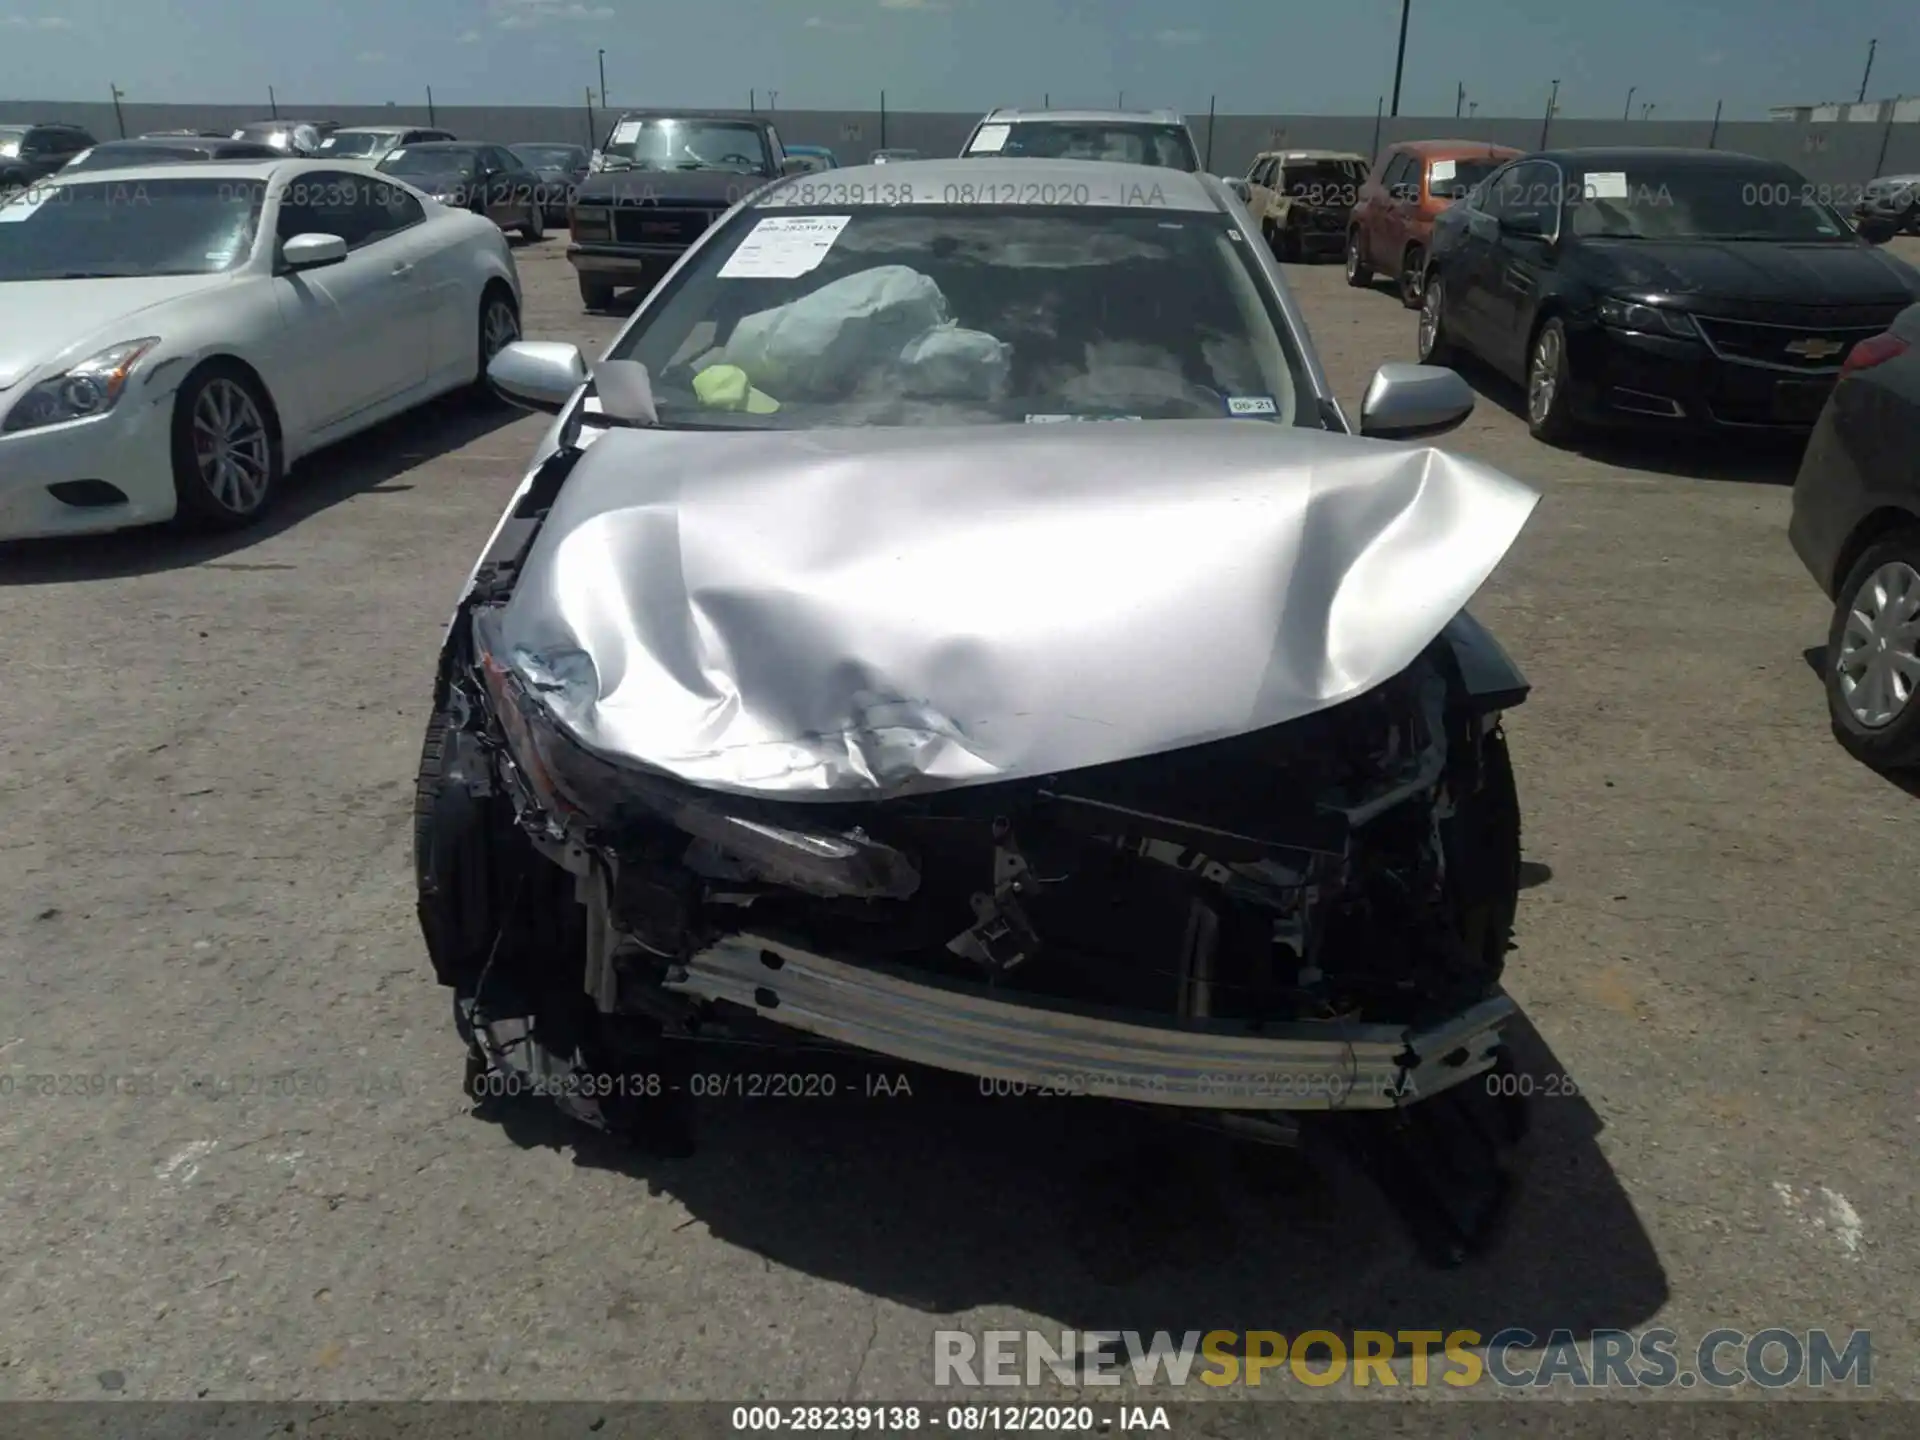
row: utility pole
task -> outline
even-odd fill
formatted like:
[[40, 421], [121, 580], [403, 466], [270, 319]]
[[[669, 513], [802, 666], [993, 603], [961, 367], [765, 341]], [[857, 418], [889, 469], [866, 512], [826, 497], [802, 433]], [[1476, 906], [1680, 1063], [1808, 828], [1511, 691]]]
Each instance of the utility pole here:
[[271, 118], [278, 120], [277, 102], [273, 86], [269, 85], [269, 94]]
[[1857, 103], [1864, 103], [1877, 45], [1877, 39], [1872, 39], [1870, 43]]
[[115, 111], [117, 126], [120, 138], [126, 138], [126, 128], [121, 104], [124, 94], [115, 83], [110, 82], [110, 92]]
[[750, 89], [750, 113], [757, 113], [757, 89]]
[[1623, 120], [1630, 119], [1632, 100], [1638, 86], [1631, 86], [1627, 92], [1625, 105], [1623, 108]]
[[1209, 115], [1205, 158], [1204, 166], [1210, 173], [1216, 115], [1216, 97], [1210, 95], [1209, 104]]
[[430, 126], [437, 126], [437, 116], [431, 86], [429, 85], [426, 90]]
[[1120, 91], [1118, 97], [1116, 109], [1124, 111], [1125, 107], [1124, 102], [1124, 91]]
[[1557, 108], [1557, 93], [1559, 81], [1556, 77], [1551, 83], [1551, 92], [1542, 128], [1538, 149], [1545, 149], [1552, 119]]
[[1652, 112], [1656, 107], [1653, 103], [1645, 103], [1642, 109], [1642, 121], [1649, 119]]
[[777, 113], [777, 102], [778, 90], [769, 90], [769, 114]]
[[1719, 127], [1723, 101], [1717, 100], [1715, 114], [1707, 148], [1712, 149], [1716, 148], [1717, 132]]
[[1050, 110], [1050, 92], [1043, 94], [1043, 110]]
[[879, 113], [880, 125], [880, 149], [887, 149], [886, 133], [887, 129], [886, 93], [883, 89], [880, 93], [880, 109]]
[[600, 87], [600, 104], [603, 109], [607, 104], [607, 94], [604, 59], [606, 52], [602, 47], [597, 51]]
[[1456, 118], [1460, 118], [1464, 106], [1466, 93], [1463, 82], [1459, 82], [1457, 86], [1456, 109]]
[[1470, 102], [1468, 112], [1470, 119], [1477, 113], [1478, 102]]
[[600, 141], [596, 130], [594, 112], [594, 91], [592, 87], [584, 87], [589, 150], [599, 150]]
[[1399, 113], [1402, 81], [1407, 40], [1411, 0], [1402, 0], [1402, 5], [1392, 102], [1392, 116], [1397, 117]]
[[1376, 108], [1376, 124], [1373, 139], [1372, 152], [1376, 157], [1380, 152], [1381, 120], [1385, 101], [1385, 97], [1378, 97]]

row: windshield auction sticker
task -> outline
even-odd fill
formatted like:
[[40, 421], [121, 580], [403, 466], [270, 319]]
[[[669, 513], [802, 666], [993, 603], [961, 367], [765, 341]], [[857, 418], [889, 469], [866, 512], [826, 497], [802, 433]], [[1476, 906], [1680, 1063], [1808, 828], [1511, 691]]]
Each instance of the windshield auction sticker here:
[[997, 153], [1004, 149], [1010, 134], [1010, 127], [1006, 125], [988, 125], [982, 127], [975, 137], [968, 153]]
[[1456, 162], [1452, 160], [1435, 160], [1431, 166], [1430, 179], [1436, 183], [1453, 179], [1456, 174]]
[[762, 219], [719, 270], [720, 278], [768, 278], [793, 279], [812, 272], [821, 264], [852, 216], [775, 216]]
[[1590, 172], [1584, 176], [1585, 199], [1625, 199], [1629, 197], [1628, 177], [1625, 172]]

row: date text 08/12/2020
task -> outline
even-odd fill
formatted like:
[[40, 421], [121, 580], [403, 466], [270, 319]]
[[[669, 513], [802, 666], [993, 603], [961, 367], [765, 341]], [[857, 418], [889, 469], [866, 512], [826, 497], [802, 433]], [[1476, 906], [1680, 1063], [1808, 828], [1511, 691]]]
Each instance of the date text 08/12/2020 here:
[[889, 1405], [805, 1404], [734, 1406], [730, 1416], [730, 1430], [737, 1435], [791, 1432], [868, 1434], [945, 1431], [959, 1434], [1013, 1432], [1108, 1434], [1115, 1431], [1172, 1430], [1164, 1406], [1017, 1405]]

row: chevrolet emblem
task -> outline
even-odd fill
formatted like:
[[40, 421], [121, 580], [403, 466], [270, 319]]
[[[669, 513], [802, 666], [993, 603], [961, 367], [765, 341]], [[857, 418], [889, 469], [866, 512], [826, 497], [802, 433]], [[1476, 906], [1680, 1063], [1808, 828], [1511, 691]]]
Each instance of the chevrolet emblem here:
[[1842, 342], [1821, 338], [1804, 338], [1792, 342], [1785, 346], [1786, 352], [1813, 361], [1828, 359], [1843, 353], [1848, 347]]

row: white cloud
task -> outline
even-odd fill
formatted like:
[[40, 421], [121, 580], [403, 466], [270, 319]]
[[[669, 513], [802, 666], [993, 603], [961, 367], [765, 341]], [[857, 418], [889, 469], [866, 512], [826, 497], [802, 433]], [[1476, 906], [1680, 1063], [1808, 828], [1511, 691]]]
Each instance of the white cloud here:
[[880, 8], [899, 11], [914, 10], [930, 11], [935, 10], [943, 10], [947, 8], [943, 0], [879, 0]]
[[614, 9], [605, 5], [589, 5], [573, 0], [493, 0], [492, 11], [500, 28], [517, 30], [538, 28], [550, 23], [605, 20], [613, 17]]
[[1204, 32], [1188, 29], [1168, 29], [1157, 32], [1153, 37], [1156, 43], [1165, 46], [1191, 46], [1203, 43], [1206, 37]]
[[379, 65], [389, 63], [391, 57], [383, 51], [363, 51], [356, 58], [358, 63], [369, 65]]
[[23, 29], [34, 29], [46, 31], [63, 31], [72, 29], [71, 22], [64, 18], [56, 16], [30, 17], [14, 15], [0, 16], [0, 24], [8, 28]]
[[803, 23], [803, 28], [814, 30], [824, 30], [844, 32], [856, 32], [862, 28], [858, 24], [829, 20], [818, 15], [807, 18]]
[[469, 30], [458, 36], [458, 44], [474, 44], [479, 42], [482, 38], [479, 32], [475, 30]]

